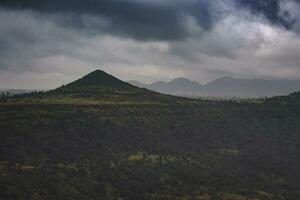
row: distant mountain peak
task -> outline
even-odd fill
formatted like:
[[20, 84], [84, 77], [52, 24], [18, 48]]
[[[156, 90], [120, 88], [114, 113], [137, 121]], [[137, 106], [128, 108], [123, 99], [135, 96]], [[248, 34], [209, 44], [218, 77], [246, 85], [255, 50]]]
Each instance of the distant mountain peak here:
[[96, 70], [92, 72], [73, 82], [66, 85], [65, 87], [69, 88], [84, 87], [95, 87], [114, 88], [124, 88], [133, 87], [133, 86], [123, 81], [122, 81], [115, 77], [109, 74], [102, 70]]
[[146, 84], [136, 81], [129, 81], [129, 83], [141, 88], [146, 88], [155, 91], [167, 94], [183, 95], [188, 94], [188, 92], [194, 91], [198, 91], [201, 89], [202, 85], [201, 86], [198, 82], [192, 81], [188, 79], [183, 77], [179, 77], [169, 82], [159, 81], [155, 82], [151, 84]]
[[177, 78], [176, 78], [171, 81], [170, 82], [170, 83], [175, 82], [194, 82], [190, 80], [187, 78], [183, 77], [179, 77]]
[[187, 78], [185, 77], [178, 77], [174, 79], [173, 78], [173, 82], [175, 80], [186, 80], [191, 81]]
[[95, 74], [108, 74], [104, 71], [99, 69], [97, 69], [93, 71], [88, 74], [88, 75]]
[[169, 83], [169, 84], [174, 86], [175, 87], [182, 89], [195, 89], [199, 87], [199, 88], [202, 87], [198, 82], [192, 81], [190, 79], [183, 77], [178, 77], [180, 78], [176, 78], [170, 82]]
[[218, 79], [216, 80], [231, 80], [235, 79], [235, 78], [228, 76], [225, 76], [221, 77]]

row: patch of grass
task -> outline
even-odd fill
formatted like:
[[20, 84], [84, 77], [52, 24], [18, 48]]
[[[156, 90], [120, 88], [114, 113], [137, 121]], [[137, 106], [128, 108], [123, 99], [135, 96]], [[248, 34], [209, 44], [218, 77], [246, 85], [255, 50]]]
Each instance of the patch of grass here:
[[241, 150], [233, 149], [229, 149], [223, 148], [219, 150], [219, 153], [222, 155], [238, 155], [240, 151]]

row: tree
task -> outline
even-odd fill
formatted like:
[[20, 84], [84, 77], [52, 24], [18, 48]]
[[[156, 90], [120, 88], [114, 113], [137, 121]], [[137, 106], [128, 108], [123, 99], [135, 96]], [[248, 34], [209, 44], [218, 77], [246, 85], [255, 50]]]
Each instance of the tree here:
[[1, 94], [1, 98], [0, 98], [2, 103], [7, 103], [9, 96], [9, 92], [6, 93], [2, 92]]

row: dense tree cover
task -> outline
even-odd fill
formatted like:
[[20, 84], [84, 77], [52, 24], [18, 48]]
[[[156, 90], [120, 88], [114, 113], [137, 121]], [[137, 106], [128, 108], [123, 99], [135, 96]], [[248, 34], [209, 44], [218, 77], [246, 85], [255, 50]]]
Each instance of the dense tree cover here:
[[8, 92], [3, 93], [5, 92], [1, 92], [0, 97], [0, 103], [7, 103], [9, 99], [10, 93]]
[[0, 105], [0, 199], [152, 199], [300, 199], [300, 175], [299, 171], [300, 163], [300, 105], [274, 102], [256, 103], [243, 103], [210, 101], [180, 102], [157, 104], [87, 104], [52, 104], [45, 101], [29, 103], [16, 102]]
[[86, 200], [140, 200], [144, 199], [153, 200], [210, 200], [252, 200], [256, 199], [269, 200], [289, 200], [300, 199], [300, 94], [296, 93], [289, 96], [248, 102], [222, 101], [209, 101], [168, 96], [127, 85], [117, 79], [109, 78], [102, 72], [96, 71], [95, 75], [107, 81], [100, 82], [90, 75], [72, 84], [47, 92], [37, 92], [11, 97], [8, 102], [0, 103], [0, 199], [9, 200]]

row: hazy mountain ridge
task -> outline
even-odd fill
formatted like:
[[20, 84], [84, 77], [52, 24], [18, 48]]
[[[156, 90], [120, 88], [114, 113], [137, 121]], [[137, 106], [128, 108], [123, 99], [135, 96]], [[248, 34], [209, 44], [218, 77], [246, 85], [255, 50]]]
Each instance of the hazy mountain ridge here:
[[145, 88], [155, 91], [168, 94], [183, 95], [189, 95], [200, 92], [203, 86], [200, 84], [196, 82], [190, 80], [186, 78], [181, 77], [173, 80], [169, 82], [160, 81], [150, 84], [145, 84], [138, 81], [128, 81], [129, 83], [138, 87]]
[[226, 97], [230, 96], [249, 97], [268, 97], [282, 95], [287, 95], [296, 91], [300, 91], [300, 81], [296, 80], [274, 80], [252, 79], [241, 79], [229, 77], [223, 77], [203, 85], [185, 78], [177, 78], [169, 82], [160, 81], [150, 84], [145, 84], [138, 81], [127, 81], [130, 83], [138, 87], [145, 88], [164, 93], [169, 94], [177, 95], [196, 96], [219, 96]]

